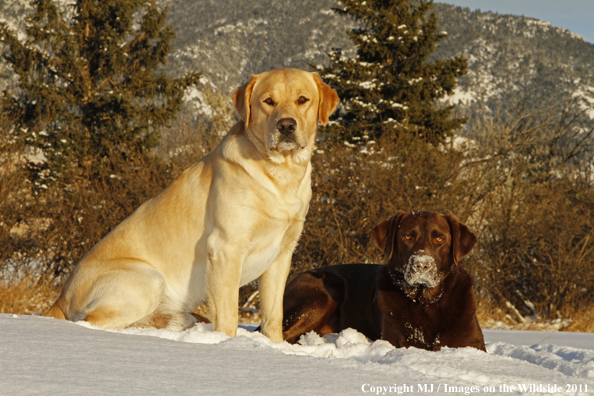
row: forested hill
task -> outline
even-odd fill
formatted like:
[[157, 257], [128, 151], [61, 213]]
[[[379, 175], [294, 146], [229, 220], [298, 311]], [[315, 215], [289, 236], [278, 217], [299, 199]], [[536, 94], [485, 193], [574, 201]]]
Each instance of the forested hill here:
[[[530, 18], [474, 11], [464, 8], [436, 3], [434, 7], [440, 23], [440, 28], [449, 34], [434, 55], [443, 59], [463, 54], [469, 59], [469, 74], [460, 81], [460, 87], [454, 100], [463, 104], [460, 110], [475, 122], [495, 114], [499, 117], [522, 109], [541, 108], [572, 98], [584, 98], [585, 104], [594, 97], [594, 45], [586, 42], [580, 37], [564, 29], [552, 27], [549, 23]], [[346, 32], [355, 22], [336, 14], [330, 9], [337, 4], [335, 0], [304, 0], [297, 2], [289, 0], [208, 0], [198, 1], [176, 0], [160, 0], [170, 6], [170, 19], [178, 35], [167, 70], [175, 74], [191, 69], [202, 70], [207, 81], [218, 90], [227, 94], [255, 73], [283, 66], [307, 69], [311, 63], [317, 64], [326, 62], [326, 52], [335, 47], [341, 47], [346, 55], [354, 54]], [[22, 11], [27, 1], [15, 1], [0, 4], [0, 15], [17, 26], [22, 22]]]
[[[466, 8], [438, 4], [434, 7], [439, 17], [441, 28], [448, 32], [448, 37], [436, 52], [436, 56], [447, 58], [461, 53], [469, 60], [469, 73], [460, 82], [458, 99], [464, 101], [470, 107], [469, 114], [477, 122], [481, 121], [476, 118], [494, 116], [500, 119], [535, 109], [542, 110], [573, 99], [581, 108], [592, 107], [594, 100], [594, 45], [585, 41], [579, 36], [565, 29], [553, 27], [547, 22], [529, 18], [491, 13], [473, 12]], [[594, 118], [594, 113], [590, 111], [590, 118]]]

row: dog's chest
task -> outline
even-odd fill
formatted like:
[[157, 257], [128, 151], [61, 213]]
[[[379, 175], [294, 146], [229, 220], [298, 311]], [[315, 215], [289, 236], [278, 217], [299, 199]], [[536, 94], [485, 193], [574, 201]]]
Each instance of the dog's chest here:
[[430, 350], [439, 350], [441, 346], [440, 341], [441, 336], [439, 318], [431, 309], [415, 309], [413, 313], [410, 310], [401, 317], [396, 319], [393, 323], [394, 327], [399, 327], [402, 335], [405, 339], [405, 345], [418, 347]]
[[289, 234], [291, 226], [283, 225], [283, 222], [278, 222], [275, 226], [271, 226], [265, 234], [254, 237], [250, 243], [248, 254], [243, 264], [242, 273], [240, 284], [244, 285], [256, 279], [266, 271], [270, 266], [284, 251], [288, 250], [292, 251], [293, 247], [291, 243], [292, 241]]

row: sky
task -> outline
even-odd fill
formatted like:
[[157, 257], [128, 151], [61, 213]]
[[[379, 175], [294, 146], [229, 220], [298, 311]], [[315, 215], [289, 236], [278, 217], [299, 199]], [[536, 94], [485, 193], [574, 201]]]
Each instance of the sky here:
[[589, 43], [594, 43], [594, 0], [436, 0], [436, 2], [451, 4], [458, 6], [468, 7], [472, 10], [490, 11], [502, 14], [511, 14], [535, 18], [550, 22], [553, 26], [567, 29], [581, 36]]

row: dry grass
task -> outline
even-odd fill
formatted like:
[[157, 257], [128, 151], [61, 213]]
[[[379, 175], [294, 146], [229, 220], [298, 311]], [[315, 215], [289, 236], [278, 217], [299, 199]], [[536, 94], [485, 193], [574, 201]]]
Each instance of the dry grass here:
[[584, 332], [594, 332], [594, 306], [588, 306], [575, 309], [571, 309], [566, 316], [572, 320], [571, 324], [563, 330], [569, 331]]
[[563, 314], [560, 313], [558, 318], [554, 319], [547, 319], [536, 316], [530, 317], [524, 317], [512, 306], [501, 307], [493, 303], [483, 303], [479, 302], [477, 309], [477, 315], [480, 326], [484, 329], [495, 328], [499, 329], [522, 330], [551, 331], [586, 332], [594, 332], [594, 307], [570, 308], [566, 309]]
[[[538, 318], [523, 318], [511, 308], [505, 309], [486, 303], [479, 303], [477, 310], [477, 317], [482, 328], [501, 328], [519, 330], [554, 330], [578, 332], [594, 332], [594, 307], [586, 307], [572, 310], [564, 315], [563, 319], [545, 320]], [[48, 282], [27, 277], [21, 281], [11, 285], [0, 285], [0, 313], [27, 315], [42, 315], [47, 311], [59, 295], [59, 290], [52, 282]], [[261, 319], [259, 309], [239, 307], [238, 310], [240, 323], [259, 323]], [[197, 306], [193, 309], [194, 313], [207, 317], [208, 313], [206, 303]]]
[[53, 282], [45, 280], [41, 278], [25, 277], [25, 278], [13, 284], [6, 285], [0, 284], [0, 313], [28, 315], [41, 315], [48, 311], [51, 306], [59, 296], [59, 290], [54, 286]]
[[[59, 296], [60, 292], [60, 288], [55, 286], [55, 282], [48, 282], [40, 278], [35, 279], [31, 276], [29, 276], [14, 284], [6, 285], [0, 283], [0, 313], [8, 314], [29, 315], [42, 315], [46, 313]], [[259, 323], [261, 319], [260, 311], [254, 308], [238, 307], [239, 323]], [[206, 302], [195, 306], [192, 312], [204, 317], [208, 317], [208, 310]]]

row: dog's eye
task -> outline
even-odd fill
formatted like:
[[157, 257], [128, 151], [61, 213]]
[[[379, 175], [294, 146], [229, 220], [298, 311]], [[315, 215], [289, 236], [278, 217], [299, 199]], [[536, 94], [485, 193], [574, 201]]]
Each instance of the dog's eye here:
[[405, 238], [404, 239], [408, 241], [412, 240], [412, 236], [408, 235], [407, 235], [403, 237]]
[[309, 102], [309, 99], [303, 96], [300, 96], [298, 100], [299, 105], [300, 104], [303, 104], [307, 102], [308, 100]]
[[436, 237], [436, 241], [439, 243], [445, 242], [443, 241], [446, 240], [442, 237]]
[[265, 101], [264, 99], [264, 103], [268, 104], [269, 105], [274, 105], [274, 103], [273, 99], [269, 97], [269, 99], [268, 97]]

